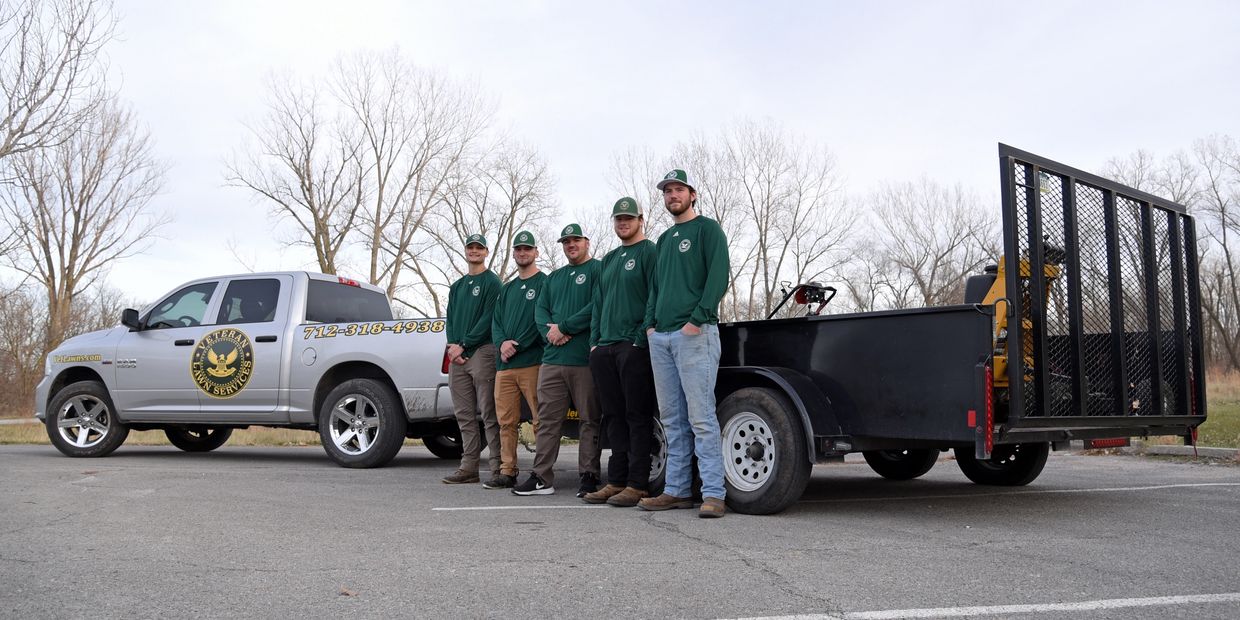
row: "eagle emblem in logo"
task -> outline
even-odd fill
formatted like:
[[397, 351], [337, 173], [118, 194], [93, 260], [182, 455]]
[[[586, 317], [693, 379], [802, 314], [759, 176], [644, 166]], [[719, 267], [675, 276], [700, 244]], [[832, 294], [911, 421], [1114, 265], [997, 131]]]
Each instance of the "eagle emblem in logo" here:
[[572, 225], [568, 226], [563, 230], [561, 234], [564, 235], [569, 235], [572, 231]]
[[690, 249], [691, 245], [691, 241], [688, 239], [683, 239], [679, 244], [678, 248], [681, 253], [686, 252]]
[[225, 399], [233, 397], [245, 388], [252, 376], [254, 359], [252, 346], [248, 337], [242, 332], [233, 328], [224, 328], [207, 333], [195, 347], [191, 356], [191, 376], [196, 386], [204, 393], [214, 398]]
[[476, 285], [472, 288], [472, 296], [476, 296], [475, 297], [480, 295], [480, 286]]
[[677, 174], [675, 170], [668, 172], [664, 179], [675, 179], [677, 178]]
[[634, 259], [629, 259], [624, 265], [624, 269], [630, 271], [634, 269], [636, 263]]
[[586, 280], [586, 274], [582, 273], [584, 274], [580, 274], [576, 277], [575, 281], [577, 285], [583, 284]]
[[534, 289], [528, 289], [525, 296], [527, 300], [532, 300], [535, 298], [536, 294], [536, 290]]

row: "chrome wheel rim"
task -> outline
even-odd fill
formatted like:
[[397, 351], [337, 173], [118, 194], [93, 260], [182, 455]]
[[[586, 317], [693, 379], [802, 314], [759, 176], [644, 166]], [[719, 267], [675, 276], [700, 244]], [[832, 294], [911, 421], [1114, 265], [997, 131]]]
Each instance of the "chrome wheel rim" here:
[[776, 464], [777, 453], [773, 435], [767, 423], [757, 414], [750, 412], [741, 412], [731, 418], [722, 431], [723, 441], [724, 471], [727, 481], [736, 489], [742, 491], [753, 491], [763, 487], [773, 474]]
[[665, 432], [661, 421], [656, 419], [654, 425], [654, 449], [651, 455], [651, 460], [650, 481], [657, 480], [663, 473], [666, 466], [667, 458], [667, 444]]
[[374, 444], [380, 429], [378, 409], [372, 400], [362, 395], [352, 394], [339, 399], [333, 407], [329, 423], [330, 437], [335, 447], [345, 454], [360, 455], [368, 451]]
[[111, 419], [111, 415], [107, 405], [97, 398], [87, 395], [79, 395], [70, 399], [61, 406], [57, 419], [58, 432], [65, 441], [76, 448], [91, 448], [101, 443], [108, 436]]

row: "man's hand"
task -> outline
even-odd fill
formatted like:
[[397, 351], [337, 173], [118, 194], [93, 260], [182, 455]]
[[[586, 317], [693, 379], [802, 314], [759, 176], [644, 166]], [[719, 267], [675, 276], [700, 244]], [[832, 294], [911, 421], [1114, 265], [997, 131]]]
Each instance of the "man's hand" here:
[[686, 323], [681, 329], [682, 333], [692, 336], [701, 334], [702, 331], [700, 327], [692, 324], [693, 323]]
[[648, 338], [655, 332], [655, 327], [651, 327], [646, 329], [646, 334]]
[[464, 351], [463, 346], [454, 343], [447, 345], [447, 354], [452, 363], [463, 364], [462, 358]]
[[517, 341], [513, 340], [507, 340], [502, 343], [500, 349], [501, 359], [503, 362], [507, 362], [517, 353]]
[[549, 323], [548, 340], [550, 343], [556, 346], [562, 346], [571, 340], [571, 337], [561, 332], [557, 324]]

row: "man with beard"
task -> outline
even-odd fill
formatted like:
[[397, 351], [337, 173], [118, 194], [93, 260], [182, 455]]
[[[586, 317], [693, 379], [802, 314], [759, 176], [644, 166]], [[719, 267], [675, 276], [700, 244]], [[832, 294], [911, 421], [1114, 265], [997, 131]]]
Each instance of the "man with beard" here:
[[446, 324], [447, 354], [450, 361], [449, 381], [456, 421], [462, 441], [462, 455], [458, 470], [441, 481], [447, 484], [475, 483], [479, 481], [479, 462], [482, 448], [478, 422], [479, 415], [483, 420], [490, 457], [490, 470], [493, 477], [500, 472], [500, 441], [494, 401], [496, 365], [496, 347], [490, 342], [494, 304], [501, 285], [499, 278], [484, 264], [489, 253], [484, 236], [472, 233], [465, 241], [465, 256], [468, 267], [467, 273], [451, 285], [448, 299]]
[[548, 276], [545, 293], [540, 297], [534, 319], [546, 342], [538, 385], [539, 406], [534, 468], [529, 478], [513, 489], [516, 495], [548, 495], [554, 493], [554, 467], [559, 452], [562, 426], [571, 404], [579, 414], [580, 434], [578, 471], [580, 478], [578, 497], [597, 490], [599, 469], [598, 410], [588, 363], [592, 309], [591, 296], [602, 263], [590, 257], [589, 240], [576, 223], [564, 228], [559, 240], [568, 263]]
[[643, 326], [650, 285], [655, 270], [656, 246], [643, 235], [644, 217], [635, 199], [626, 196], [617, 201], [613, 208], [613, 228], [622, 245], [609, 252], [602, 260], [601, 277], [596, 281], [593, 295], [592, 340], [596, 345], [590, 352], [590, 367], [611, 451], [607, 469], [607, 485], [595, 492], [586, 494], [582, 499], [588, 503], [605, 503], [621, 507], [634, 507], [639, 500], [648, 496], [654, 418], [656, 407], [647, 340]]
[[656, 186], [663, 194], [666, 209], [673, 217], [674, 225], [660, 236], [657, 249], [657, 266], [645, 317], [657, 397], [668, 448], [665, 490], [660, 497], [641, 499], [639, 507], [646, 510], [662, 510], [692, 507], [692, 478], [691, 455], [696, 454], [702, 482], [703, 501], [698, 515], [707, 519], [725, 515], [725, 496], [720, 427], [716, 415], [714, 390], [720, 355], [718, 308], [729, 282], [729, 260], [726, 236], [717, 222], [696, 212], [697, 191], [684, 170], [671, 170]]
[[499, 474], [482, 484], [487, 490], [514, 487], [519, 470], [517, 460], [518, 426], [520, 422], [522, 396], [534, 415], [533, 424], [536, 433], [538, 429], [538, 408], [537, 385], [543, 350], [542, 338], [535, 324], [534, 313], [538, 297], [547, 278], [535, 265], [538, 253], [533, 235], [528, 231], [521, 231], [513, 239], [513, 256], [518, 268], [517, 277], [503, 285], [496, 301], [492, 326], [492, 338], [499, 355], [496, 365], [495, 396], [500, 435], [501, 461]]

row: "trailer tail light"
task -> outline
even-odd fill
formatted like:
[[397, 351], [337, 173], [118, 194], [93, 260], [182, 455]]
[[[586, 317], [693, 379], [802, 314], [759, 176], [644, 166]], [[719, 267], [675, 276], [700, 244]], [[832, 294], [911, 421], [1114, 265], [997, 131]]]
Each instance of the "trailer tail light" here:
[[338, 277], [338, 283], [344, 285], [356, 287], [360, 287], [361, 286], [356, 280], [342, 277]]
[[1122, 438], [1114, 438], [1100, 439], [1084, 440], [1084, 450], [1127, 447], [1131, 445], [1130, 438], [1124, 437]]
[[449, 373], [451, 361], [448, 354], [447, 349], [445, 348], [442, 360], [441, 369], [441, 374], [448, 375]]
[[994, 424], [993, 380], [993, 368], [989, 363], [985, 367], [985, 451], [988, 457], [993, 450]]

